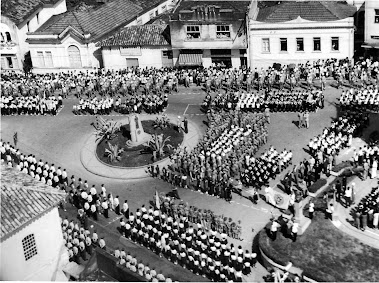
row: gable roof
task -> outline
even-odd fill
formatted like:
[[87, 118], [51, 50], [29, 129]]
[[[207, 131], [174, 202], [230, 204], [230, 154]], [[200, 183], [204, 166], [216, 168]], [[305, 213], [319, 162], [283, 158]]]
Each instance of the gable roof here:
[[101, 41], [98, 45], [102, 47], [109, 46], [147, 46], [154, 46], [170, 45], [170, 33], [168, 25], [142, 25], [140, 26], [136, 26], [126, 27], [105, 39]]
[[296, 18], [300, 17], [306, 20], [313, 21], [334, 21], [344, 19], [348, 17], [352, 17], [356, 11], [356, 7], [346, 4], [330, 1], [284, 1], [281, 3], [271, 7], [264, 8], [259, 10], [256, 21], [265, 22], [284, 22], [296, 19]]
[[46, 211], [54, 207], [65, 197], [65, 193], [56, 189], [46, 185], [41, 182], [37, 181], [28, 175], [11, 168], [1, 165], [1, 197], [0, 202], [1, 214], [0, 225], [1, 223], [0, 239], [3, 241], [18, 231], [18, 230], [31, 221], [37, 218]]
[[143, 10], [148, 10], [153, 8], [166, 1], [168, 0], [129, 0], [136, 5], [137, 5], [143, 8]]
[[113, 0], [95, 9], [84, 11], [70, 11], [52, 17], [33, 33], [33, 35], [44, 34], [52, 34], [59, 35], [70, 26], [84, 37], [84, 35], [89, 34], [89, 41], [93, 42], [105, 36], [109, 33], [129, 23], [135, 19], [138, 14], [142, 11], [141, 7], [134, 4], [128, 0]]
[[1, 14], [7, 17], [11, 20], [17, 25], [21, 24], [24, 21], [32, 14], [36, 11], [41, 7], [45, 5], [54, 5], [61, 0], [1, 0]]

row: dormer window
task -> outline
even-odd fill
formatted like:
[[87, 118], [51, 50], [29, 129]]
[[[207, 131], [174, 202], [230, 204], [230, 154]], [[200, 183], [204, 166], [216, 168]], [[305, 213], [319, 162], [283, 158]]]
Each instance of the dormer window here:
[[6, 41], [9, 42], [13, 41], [12, 40], [10, 33], [11, 32], [5, 32], [6, 37]]
[[191, 26], [187, 26], [187, 39], [191, 40], [192, 39], [199, 39], [201, 37], [200, 30], [200, 26], [196, 25], [189, 25]]

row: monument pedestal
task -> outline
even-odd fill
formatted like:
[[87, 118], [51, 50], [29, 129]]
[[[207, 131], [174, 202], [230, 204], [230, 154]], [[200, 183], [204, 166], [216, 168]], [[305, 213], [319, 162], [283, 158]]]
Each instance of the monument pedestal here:
[[306, 230], [309, 226], [312, 220], [304, 216], [303, 211], [305, 205], [308, 198], [305, 198], [305, 199], [299, 202], [295, 202], [295, 222], [296, 220], [299, 224], [299, 226], [298, 235], [302, 235]]
[[138, 146], [149, 142], [152, 138], [150, 134], [145, 133], [140, 119], [138, 115], [139, 114], [134, 114], [130, 116], [129, 121], [129, 125], [130, 129], [131, 139], [126, 142], [127, 147], [131, 148], [132, 147]]

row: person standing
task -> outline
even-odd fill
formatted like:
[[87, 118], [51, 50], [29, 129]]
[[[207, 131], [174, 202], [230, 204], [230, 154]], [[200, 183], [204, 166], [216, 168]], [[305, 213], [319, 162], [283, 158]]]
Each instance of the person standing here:
[[308, 212], [309, 210], [309, 217], [312, 221], [314, 214], [314, 206], [315, 206], [312, 200], [310, 200], [309, 207]]
[[185, 116], [183, 122], [184, 127], [184, 131], [187, 135], [188, 131], [188, 120]]
[[274, 219], [271, 225], [270, 231], [271, 233], [271, 238], [274, 242], [275, 238], [276, 240], [277, 230], [280, 225], [275, 219]]
[[109, 208], [108, 201], [105, 197], [101, 205], [103, 209], [103, 213], [105, 218], [109, 218]]
[[127, 201], [128, 200], [125, 200], [123, 206], [123, 212], [126, 219], [129, 219], [129, 207]]
[[181, 132], [182, 128], [182, 121], [180, 116], [178, 116], [177, 123], [177, 129], [179, 133]]
[[309, 121], [310, 115], [308, 111], [305, 111], [304, 116], [305, 126], [308, 130], [309, 126]]
[[118, 197], [119, 198], [118, 194], [113, 200], [114, 208], [116, 214], [119, 215], [120, 215], [120, 205]]
[[295, 221], [292, 226], [291, 231], [292, 241], [295, 242], [296, 242], [298, 231], [299, 227], [299, 223]]

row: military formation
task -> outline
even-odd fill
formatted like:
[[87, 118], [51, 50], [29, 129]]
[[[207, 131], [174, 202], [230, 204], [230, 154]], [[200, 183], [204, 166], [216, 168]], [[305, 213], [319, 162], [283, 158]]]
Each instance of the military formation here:
[[343, 91], [339, 99], [339, 104], [342, 110], [367, 110], [375, 112], [379, 112], [379, 96], [378, 85], [372, 85], [359, 88], [350, 88], [349, 90]]
[[45, 98], [37, 96], [21, 96], [17, 97], [2, 95], [0, 102], [0, 107], [1, 115], [51, 115], [55, 116], [63, 105], [61, 96], [55, 97], [54, 95]]
[[[144, 205], [139, 209], [136, 210], [135, 214], [131, 213], [126, 220], [120, 219], [120, 230], [123, 236], [153, 251], [161, 257], [165, 257], [172, 262], [192, 271], [194, 273], [218, 282], [228, 280], [242, 282], [242, 276], [249, 274], [257, 262], [256, 253], [250, 253], [248, 250], [244, 251], [241, 246], [235, 247], [233, 243], [228, 243], [227, 234], [223, 232], [219, 233], [211, 228], [209, 230], [200, 222], [206, 222], [203, 216], [201, 219], [193, 214], [188, 214], [196, 224], [190, 222], [185, 213], [179, 216], [179, 204], [177, 210], [177, 218], [172, 217], [171, 215], [164, 212], [164, 202], [170, 202], [170, 199], [163, 199], [163, 204], [159, 203], [156, 208], [150, 207], [147, 209]], [[168, 205], [170, 211], [173, 211], [172, 206]], [[184, 212], [186, 209], [182, 206]]]

